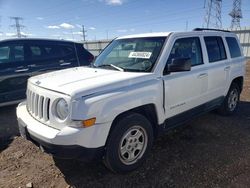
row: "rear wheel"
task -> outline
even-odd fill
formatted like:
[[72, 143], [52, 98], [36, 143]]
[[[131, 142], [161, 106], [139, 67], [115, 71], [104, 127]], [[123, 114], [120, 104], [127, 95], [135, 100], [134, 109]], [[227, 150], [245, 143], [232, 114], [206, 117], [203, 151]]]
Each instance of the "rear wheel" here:
[[104, 162], [107, 167], [113, 171], [119, 173], [125, 173], [133, 170], [137, 168], [142, 164], [150, 150], [152, 146], [153, 142], [153, 131], [151, 123], [146, 119], [143, 115], [135, 113], [131, 113], [119, 119], [115, 126], [110, 135], [106, 145], [106, 153]]
[[237, 110], [240, 96], [240, 91], [239, 87], [236, 83], [232, 83], [227, 95], [224, 100], [222, 104], [218, 110], [220, 114], [225, 115], [230, 115], [234, 113]]

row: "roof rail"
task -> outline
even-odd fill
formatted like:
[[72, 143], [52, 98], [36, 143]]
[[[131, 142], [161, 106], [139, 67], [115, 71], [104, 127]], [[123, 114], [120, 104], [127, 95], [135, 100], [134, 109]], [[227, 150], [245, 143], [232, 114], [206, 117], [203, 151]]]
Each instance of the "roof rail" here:
[[207, 31], [205, 30], [210, 31], [216, 31], [227, 32], [231, 32], [227, 30], [218, 29], [206, 28], [196, 28], [192, 30], [195, 31]]

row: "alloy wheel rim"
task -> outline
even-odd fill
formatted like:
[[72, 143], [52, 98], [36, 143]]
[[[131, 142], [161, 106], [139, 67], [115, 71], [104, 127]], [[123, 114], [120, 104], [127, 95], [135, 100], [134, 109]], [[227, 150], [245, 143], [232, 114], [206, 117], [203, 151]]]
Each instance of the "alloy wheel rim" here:
[[234, 111], [237, 105], [238, 101], [238, 93], [237, 89], [235, 89], [231, 91], [228, 98], [228, 106], [230, 111]]
[[146, 133], [146, 130], [140, 126], [134, 126], [125, 132], [125, 133], [122, 137], [119, 148], [119, 156], [122, 163], [126, 165], [130, 165], [136, 163], [138, 159], [140, 159], [143, 155], [145, 152], [147, 145], [148, 141], [148, 137]]

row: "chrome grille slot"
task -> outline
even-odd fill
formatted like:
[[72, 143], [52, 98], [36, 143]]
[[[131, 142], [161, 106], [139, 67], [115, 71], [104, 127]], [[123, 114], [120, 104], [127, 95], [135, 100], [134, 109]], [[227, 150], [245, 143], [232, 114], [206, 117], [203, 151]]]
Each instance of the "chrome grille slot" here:
[[40, 95], [39, 94], [34, 92], [30, 90], [27, 90], [27, 108], [31, 115], [35, 118], [41, 121], [43, 121], [45, 122], [49, 120], [49, 116], [50, 102], [50, 98]]
[[43, 117], [44, 121], [48, 121], [49, 119], [49, 103], [50, 99], [49, 98], [45, 98], [43, 106]]
[[43, 116], [43, 103], [44, 97], [42, 96], [40, 96], [38, 102], [38, 117], [41, 119]]
[[36, 117], [38, 114], [38, 103], [39, 95], [37, 94], [35, 94], [34, 101], [34, 111]]

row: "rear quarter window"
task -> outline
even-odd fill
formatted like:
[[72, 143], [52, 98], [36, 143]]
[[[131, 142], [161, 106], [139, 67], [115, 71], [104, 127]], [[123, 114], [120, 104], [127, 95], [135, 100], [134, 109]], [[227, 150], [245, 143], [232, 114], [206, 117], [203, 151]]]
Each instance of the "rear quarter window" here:
[[75, 50], [73, 46], [66, 45], [62, 45], [60, 46], [63, 56], [75, 56]]
[[231, 58], [241, 57], [239, 56], [241, 56], [241, 51], [238, 43], [236, 39], [237, 38], [231, 37], [226, 37], [227, 44], [229, 48]]

